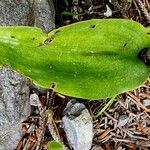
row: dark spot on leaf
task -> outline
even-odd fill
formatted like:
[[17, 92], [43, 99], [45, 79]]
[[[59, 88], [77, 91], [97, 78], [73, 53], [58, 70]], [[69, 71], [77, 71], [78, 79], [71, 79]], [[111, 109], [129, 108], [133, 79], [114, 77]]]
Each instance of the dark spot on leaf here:
[[51, 64], [49, 64], [49, 68], [52, 69], [53, 68]]
[[37, 40], [34, 36], [32, 39], [33, 41]]
[[50, 37], [51, 38], [47, 38], [44, 42], [45, 45], [46, 43], [46, 45], [53, 41], [54, 38]]
[[126, 43], [122, 46], [125, 47], [127, 46], [127, 43]]
[[38, 47], [39, 45], [39, 47], [45, 45], [43, 43], [39, 43]]
[[56, 34], [60, 32], [60, 30], [56, 30], [55, 33]]
[[50, 86], [50, 88], [54, 89], [56, 87], [56, 83], [52, 83]]
[[11, 38], [15, 38], [15, 36], [11, 36]]
[[91, 25], [88, 27], [93, 28], [97, 27], [95, 26], [97, 25]]
[[148, 35], [150, 35], [150, 32], [147, 32]]

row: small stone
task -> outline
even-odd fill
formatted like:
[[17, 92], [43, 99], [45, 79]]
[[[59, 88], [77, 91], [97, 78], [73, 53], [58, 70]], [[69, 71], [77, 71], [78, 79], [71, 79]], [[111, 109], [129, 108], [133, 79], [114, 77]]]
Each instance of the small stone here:
[[30, 97], [30, 105], [33, 106], [39, 106], [40, 105], [40, 101], [38, 95], [34, 93], [35, 94], [31, 94]]
[[105, 150], [99, 145], [94, 145], [91, 150]]
[[119, 117], [119, 119], [117, 127], [122, 127], [127, 124], [127, 123], [129, 119], [130, 118], [126, 115], [123, 115]]
[[[91, 117], [89, 112], [85, 107], [83, 104], [77, 102], [73, 102], [71, 106], [70, 103], [70, 101], [65, 110], [66, 111], [68, 108], [68, 111], [67, 113], [65, 112], [65, 116], [62, 119], [64, 125], [64, 129], [66, 133], [67, 139], [69, 143], [73, 148], [75, 150], [82, 150], [82, 149], [86, 150], [90, 150], [90, 149], [92, 145], [93, 134], [93, 130], [92, 117]], [[80, 111], [80, 115], [79, 113]]]
[[108, 17], [112, 16], [112, 11], [108, 5], [106, 5], [106, 7], [107, 11], [105, 12], [104, 13], [105, 16]]
[[143, 100], [143, 105], [146, 107], [150, 107], [150, 99], [147, 99]]

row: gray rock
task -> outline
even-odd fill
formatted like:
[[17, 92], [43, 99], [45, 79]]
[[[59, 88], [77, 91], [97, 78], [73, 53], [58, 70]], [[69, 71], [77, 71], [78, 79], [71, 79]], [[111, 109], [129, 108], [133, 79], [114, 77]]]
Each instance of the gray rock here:
[[[70, 144], [73, 148], [75, 150], [82, 150], [82, 149], [86, 150], [90, 150], [90, 149], [92, 145], [93, 133], [93, 129], [92, 118], [89, 113], [89, 112], [85, 107], [83, 104], [77, 102], [75, 103], [73, 102], [71, 106], [70, 101], [65, 110], [65, 115], [62, 119], [64, 125], [64, 129], [66, 133], [67, 139]], [[68, 108], [68, 112], [67, 110]], [[80, 115], [79, 113], [80, 111]], [[74, 116], [73, 114], [74, 112]]]
[[37, 106], [37, 108], [40, 104], [40, 101], [38, 96], [35, 92], [34, 94], [31, 94], [30, 97], [30, 105], [33, 106]]
[[110, 5], [106, 5], [106, 9], [107, 9], [103, 14], [105, 15], [103, 16], [110, 17], [112, 16], [112, 11], [110, 7], [108, 6]]
[[19, 127], [20, 127], [21, 122], [27, 118], [30, 114], [29, 94], [29, 87], [28, 87], [31, 82], [26, 78], [13, 71], [10, 70], [9, 67], [5, 66], [0, 69], [0, 150], [11, 150], [15, 148], [18, 143], [18, 142], [21, 137], [21, 131]]
[[72, 120], [73, 119], [79, 116], [80, 114], [81, 116], [81, 112], [85, 109], [85, 106], [83, 104], [79, 103], [74, 99], [70, 100], [72, 101], [69, 101], [66, 107], [63, 112], [63, 117], [65, 115]]
[[105, 150], [99, 145], [94, 145], [91, 150]]
[[16, 147], [20, 138], [21, 138], [21, 134], [19, 126], [21, 124], [18, 122], [14, 122], [16, 123], [10, 123], [6, 125], [0, 127], [0, 150], [14, 150]]
[[55, 26], [55, 11], [54, 7], [53, 2], [52, 0], [35, 0], [34, 3], [34, 15], [35, 15], [34, 17], [35, 21], [34, 25], [37, 27], [41, 28], [42, 29], [46, 32], [48, 32], [54, 28]]
[[119, 121], [118, 122], [117, 127], [122, 127], [127, 124], [127, 123], [129, 119], [130, 118], [126, 115], [123, 115], [119, 117]]
[[146, 99], [142, 101], [143, 105], [147, 107], [150, 107], [150, 99]]
[[55, 26], [55, 13], [54, 6], [52, 0], [1, 0], [0, 3], [0, 25], [3, 26], [35, 26], [39, 27], [43, 29], [43, 31], [48, 32], [54, 28]]

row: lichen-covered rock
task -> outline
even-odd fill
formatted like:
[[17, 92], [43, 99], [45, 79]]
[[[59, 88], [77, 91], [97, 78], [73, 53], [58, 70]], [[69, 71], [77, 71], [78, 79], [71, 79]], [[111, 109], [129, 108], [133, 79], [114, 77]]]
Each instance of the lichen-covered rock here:
[[30, 80], [15, 72], [10, 70], [10, 68], [6, 66], [5, 66], [0, 69], [0, 150], [11, 150], [15, 148], [18, 143], [18, 142], [21, 137], [21, 131], [19, 127], [20, 127], [21, 122], [27, 118], [30, 114], [29, 94], [29, 86], [32, 82]]
[[0, 25], [3, 26], [34, 26], [39, 27], [43, 29], [43, 31], [48, 32], [54, 28], [55, 22], [55, 12], [52, 0], [2, 0], [4, 1], [0, 1]]

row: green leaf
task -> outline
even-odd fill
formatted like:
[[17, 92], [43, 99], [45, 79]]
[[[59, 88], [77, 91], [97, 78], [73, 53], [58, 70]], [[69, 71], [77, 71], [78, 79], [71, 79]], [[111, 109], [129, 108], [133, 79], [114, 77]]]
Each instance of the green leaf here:
[[150, 48], [150, 35], [146, 33], [149, 31], [140, 24], [131, 20], [121, 19], [95, 19], [93, 20], [85, 21], [62, 27], [52, 31], [48, 35], [43, 33], [40, 29], [33, 27], [0, 27], [0, 65], [7, 64], [11, 66], [11, 68], [23, 74], [32, 79], [37, 84], [44, 87], [49, 87], [51, 83], [55, 82], [57, 85], [56, 91], [69, 96], [93, 100], [96, 99], [109, 98], [121, 93], [134, 89], [144, 82], [150, 74], [150, 70], [148, 65], [138, 58], [139, 52], [144, 48]]
[[63, 150], [63, 148], [61, 144], [55, 141], [51, 141], [49, 142], [48, 143], [48, 150]]

